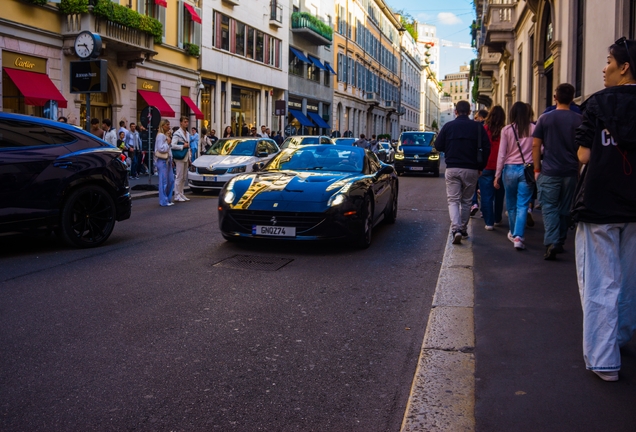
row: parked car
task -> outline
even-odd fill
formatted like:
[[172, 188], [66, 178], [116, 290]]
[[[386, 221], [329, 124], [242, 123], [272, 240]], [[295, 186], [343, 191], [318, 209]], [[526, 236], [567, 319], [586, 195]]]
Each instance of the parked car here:
[[337, 138], [333, 139], [334, 143], [337, 145], [345, 145], [352, 146], [357, 140], [357, 138], [354, 138], [347, 137], [343, 138]]
[[287, 137], [280, 147], [282, 151], [283, 150], [289, 148], [297, 148], [301, 146], [309, 145], [324, 144], [334, 144], [334, 141], [330, 138], [326, 136], [304, 136], [298, 135], [294, 136]]
[[202, 155], [197, 158], [190, 166], [188, 174], [188, 184], [192, 193], [200, 193], [207, 189], [219, 190], [231, 179], [240, 173], [252, 172], [255, 164], [266, 162], [276, 155], [280, 150], [276, 142], [268, 138], [224, 138], [217, 141]]
[[54, 231], [71, 246], [83, 248], [95, 247], [104, 243], [112, 233], [116, 221], [123, 221], [131, 216], [131, 199], [126, 165], [121, 158], [121, 151], [97, 137], [71, 125], [34, 117], [15, 114], [0, 113], [0, 232], [27, 232], [35, 230]]
[[377, 155], [379, 160], [389, 164], [393, 164], [395, 159], [395, 151], [389, 142], [378, 142], [378, 151]]
[[398, 174], [400, 175], [406, 172], [421, 173], [432, 173], [435, 177], [439, 176], [440, 162], [440, 153], [434, 148], [434, 143], [436, 136], [436, 132], [411, 131], [406, 132], [402, 132], [398, 140], [398, 147], [395, 154], [395, 168]]
[[398, 179], [392, 166], [381, 163], [372, 152], [357, 147], [314, 145], [284, 150], [274, 158], [259, 172], [237, 176], [226, 185], [219, 195], [219, 226], [223, 236], [229, 240], [245, 238], [294, 240], [318, 240], [351, 239], [363, 248], [371, 245], [373, 227], [383, 220], [393, 224], [397, 217]]

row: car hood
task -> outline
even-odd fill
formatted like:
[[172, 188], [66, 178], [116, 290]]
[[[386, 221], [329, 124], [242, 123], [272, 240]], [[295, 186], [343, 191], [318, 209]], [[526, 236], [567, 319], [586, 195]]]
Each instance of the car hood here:
[[255, 156], [221, 155], [204, 155], [197, 158], [193, 163], [194, 166], [198, 168], [208, 168], [212, 166], [216, 168], [227, 167], [227, 168], [236, 166], [245, 165], [249, 166], [262, 159]]
[[288, 211], [321, 212], [326, 209], [329, 198], [340, 191], [345, 185], [363, 176], [359, 173], [324, 172], [286, 171], [279, 172], [266, 172], [237, 176], [231, 186], [236, 196], [230, 208], [237, 209]]
[[404, 154], [407, 155], [415, 155], [424, 156], [428, 155], [432, 153], [437, 153], [437, 151], [434, 147], [422, 146], [408, 146], [402, 145], [401, 147]]

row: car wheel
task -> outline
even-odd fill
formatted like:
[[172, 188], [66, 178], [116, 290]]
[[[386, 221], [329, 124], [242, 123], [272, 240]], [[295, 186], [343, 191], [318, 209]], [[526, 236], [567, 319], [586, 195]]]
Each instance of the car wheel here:
[[389, 205], [385, 212], [385, 221], [390, 224], [395, 223], [397, 217], [398, 205], [398, 190], [394, 183], [392, 189], [392, 193]]
[[358, 246], [365, 249], [369, 247], [371, 243], [372, 239], [373, 223], [373, 205], [371, 199], [369, 195], [367, 195], [364, 200], [363, 206], [364, 216], [364, 220], [361, 232], [358, 241]]
[[116, 215], [115, 205], [111, 196], [102, 187], [91, 185], [74, 190], [66, 201], [62, 209], [60, 223], [60, 233], [64, 241], [74, 247], [87, 248], [99, 246], [107, 240], [113, 231]]
[[202, 188], [196, 188], [190, 187], [190, 192], [194, 195], [198, 195], [203, 194], [204, 189]]

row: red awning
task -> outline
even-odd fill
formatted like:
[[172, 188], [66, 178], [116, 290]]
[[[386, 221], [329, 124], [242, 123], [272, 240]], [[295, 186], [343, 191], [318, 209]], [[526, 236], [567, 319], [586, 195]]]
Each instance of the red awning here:
[[190, 98], [186, 96], [182, 96], [182, 100], [186, 103], [195, 115], [196, 119], [200, 120], [204, 119], [204, 116], [202, 112]]
[[202, 20], [200, 16], [198, 15], [193, 6], [187, 3], [184, 3], [184, 5], [188, 11], [189, 11], [193, 21], [194, 21], [200, 24], [202, 23]]
[[153, 92], [145, 90], [138, 90], [138, 92], [143, 99], [147, 102], [149, 106], [152, 106], [158, 109], [161, 115], [165, 117], [175, 117], [175, 113], [161, 94], [157, 92]]
[[38, 73], [16, 69], [4, 68], [4, 70], [23, 95], [25, 99], [25, 105], [44, 106], [50, 100], [54, 100], [58, 102], [58, 107], [63, 108], [67, 108], [67, 101], [46, 74]]
[[167, 0], [154, 0], [154, 3], [159, 6], [163, 6], [161, 7], [167, 8]]

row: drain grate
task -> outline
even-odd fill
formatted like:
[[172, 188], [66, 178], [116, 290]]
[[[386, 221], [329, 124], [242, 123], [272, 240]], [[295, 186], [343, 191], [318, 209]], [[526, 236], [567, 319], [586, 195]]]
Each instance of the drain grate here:
[[276, 257], [255, 256], [247, 255], [234, 255], [234, 256], [227, 258], [216, 263], [212, 266], [245, 270], [243, 269], [266, 271], [276, 271], [293, 261], [293, 259]]

